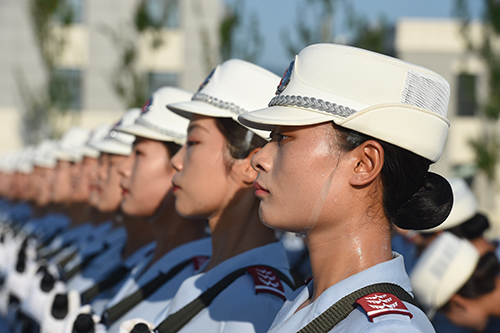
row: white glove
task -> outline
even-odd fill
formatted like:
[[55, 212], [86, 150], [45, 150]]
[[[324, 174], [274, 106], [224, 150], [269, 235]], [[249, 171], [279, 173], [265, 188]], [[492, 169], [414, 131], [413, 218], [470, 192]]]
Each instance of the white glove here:
[[28, 294], [29, 294], [31, 282], [36, 273], [38, 266], [35, 262], [26, 260], [25, 269], [23, 272], [18, 272], [15, 268], [9, 271], [5, 283], [5, 287], [9, 293], [11, 293], [22, 301], [27, 298]]
[[[65, 318], [64, 322], [63, 333], [72, 333], [75, 322], [80, 314], [92, 314], [93, 311], [91, 305], [87, 304], [74, 311]], [[94, 322], [94, 330], [100, 320], [100, 317], [96, 315], [92, 315], [92, 318]]]
[[75, 290], [70, 290], [67, 294], [68, 301], [67, 308], [67, 313], [64, 317], [59, 319], [55, 318], [52, 314], [52, 309], [55, 297], [47, 302], [44, 311], [43, 319], [40, 326], [41, 326], [40, 333], [62, 333], [63, 331], [65, 318], [70, 314], [80, 308], [80, 294]]
[[94, 333], [107, 333], [107, 329], [105, 325], [99, 323], [95, 326], [95, 330]]
[[35, 276], [33, 280], [31, 291], [28, 297], [23, 301], [22, 306], [23, 311], [24, 311], [39, 323], [43, 322], [44, 312], [46, 307], [49, 302], [52, 303], [54, 299], [56, 294], [64, 294], [67, 290], [65, 283], [61, 281], [55, 281], [53, 288], [49, 291], [43, 291], [40, 286], [44, 275], [40, 273]]
[[152, 331], [155, 327], [154, 325], [142, 319], [138, 318], [134, 319], [132, 319], [125, 321], [121, 323], [119, 333], [129, 333], [132, 331], [136, 324], [142, 323], [148, 326], [149, 330]]

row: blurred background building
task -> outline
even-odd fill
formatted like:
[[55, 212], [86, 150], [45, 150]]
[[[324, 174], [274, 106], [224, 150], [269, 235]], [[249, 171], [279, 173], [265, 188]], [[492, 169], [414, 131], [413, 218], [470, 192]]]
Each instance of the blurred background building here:
[[[213, 64], [206, 64], [206, 58], [215, 58], [215, 49], [206, 47], [201, 38], [216, 42], [216, 32], [220, 8], [219, 0], [192, 1], [132, 0], [68, 0], [64, 1], [0, 0], [0, 89], [0, 151], [21, 146], [38, 138], [30, 131], [42, 131], [41, 135], [57, 135], [73, 122], [85, 127], [93, 127], [98, 124], [115, 122], [127, 108], [134, 106], [134, 98], [144, 103], [150, 93], [159, 87], [169, 85], [194, 91]], [[58, 124], [47, 124], [49, 128], [39, 128], [29, 121], [45, 121], [38, 118], [50, 118]], [[60, 41], [42, 36], [46, 27], [48, 33], [64, 40], [59, 47], [54, 45]], [[63, 111], [56, 115], [38, 110], [46, 108], [59, 108]], [[52, 59], [43, 59], [42, 50], [56, 53]], [[58, 4], [64, 4], [69, 10], [52, 9]], [[122, 88], [117, 86], [116, 79], [126, 81]], [[141, 79], [133, 80], [133, 74], [142, 75]], [[48, 94], [46, 86], [53, 84]], [[146, 26], [142, 32], [136, 27]], [[58, 98], [58, 94], [64, 95], [64, 99]], [[134, 86], [140, 85], [139, 92]], [[43, 11], [52, 11], [48, 15]], [[44, 19], [49, 22], [36, 21]], [[214, 53], [204, 56], [208, 52]]]

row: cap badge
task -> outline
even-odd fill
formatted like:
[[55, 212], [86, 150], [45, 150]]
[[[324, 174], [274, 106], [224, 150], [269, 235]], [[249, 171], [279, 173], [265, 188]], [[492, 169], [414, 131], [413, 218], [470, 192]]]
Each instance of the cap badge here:
[[198, 92], [204, 88], [209, 82], [214, 73], [216, 68], [214, 68], [211, 72], [199, 87]]
[[152, 98], [150, 97], [144, 104], [141, 109], [141, 114], [147, 113], [150, 109], [150, 107], [152, 103]]
[[294, 59], [289, 65], [284, 74], [279, 84], [275, 93], [277, 95], [281, 94], [285, 89], [289, 83], [291, 78], [291, 74], [294, 66]]

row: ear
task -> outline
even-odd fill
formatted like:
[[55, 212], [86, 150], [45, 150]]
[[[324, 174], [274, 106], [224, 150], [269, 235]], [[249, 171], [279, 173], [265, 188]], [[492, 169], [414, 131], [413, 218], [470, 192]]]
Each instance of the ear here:
[[466, 310], [469, 305], [467, 299], [457, 294], [454, 294], [451, 298], [449, 302], [450, 304], [450, 310], [460, 311], [462, 312]]
[[349, 181], [350, 185], [355, 186], [364, 186], [374, 181], [380, 173], [384, 163], [384, 151], [380, 143], [374, 140], [368, 140], [363, 143], [350, 152], [351, 157], [355, 163], [352, 175]]
[[258, 173], [254, 170], [251, 164], [251, 160], [256, 153], [262, 149], [260, 147], [252, 150], [246, 158], [237, 160], [233, 163], [232, 170], [233, 174], [237, 175], [240, 180], [246, 185], [251, 185], [256, 178]]

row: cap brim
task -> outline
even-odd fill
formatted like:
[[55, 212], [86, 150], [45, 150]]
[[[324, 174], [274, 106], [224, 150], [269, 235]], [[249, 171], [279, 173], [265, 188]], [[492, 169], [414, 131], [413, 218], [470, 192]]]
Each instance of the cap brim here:
[[217, 118], [233, 118], [233, 114], [229, 111], [219, 108], [207, 103], [199, 101], [189, 101], [187, 102], [183, 102], [168, 104], [167, 108], [173, 112], [185, 118], [190, 119], [192, 114], [196, 114], [206, 116]]
[[98, 150], [103, 153], [113, 154], [118, 155], [123, 155], [127, 156], [131, 154], [132, 150], [132, 147], [122, 143], [109, 139], [104, 139], [98, 142], [90, 143], [91, 147], [92, 147]]
[[331, 115], [327, 115], [309, 110], [304, 110], [296, 107], [276, 106], [269, 107], [240, 115], [237, 119], [244, 125], [256, 129], [270, 131], [276, 126], [302, 126], [315, 124], [332, 121], [335, 121], [335, 117]]
[[91, 148], [92, 147], [85, 146], [83, 149], [83, 154], [85, 157], [96, 158], [97, 160], [98, 156], [99, 158], [100, 152], [95, 149]]
[[67, 151], [59, 149], [54, 151], [54, 156], [57, 160], [73, 162], [77, 162], [81, 161], [82, 156], [76, 153], [71, 153]]
[[139, 124], [134, 124], [129, 126], [119, 126], [115, 128], [116, 131], [134, 135], [135, 136], [142, 137], [153, 140], [160, 141], [173, 142], [179, 145], [183, 145], [185, 140], [179, 140], [179, 138], [159, 133]]

